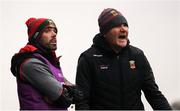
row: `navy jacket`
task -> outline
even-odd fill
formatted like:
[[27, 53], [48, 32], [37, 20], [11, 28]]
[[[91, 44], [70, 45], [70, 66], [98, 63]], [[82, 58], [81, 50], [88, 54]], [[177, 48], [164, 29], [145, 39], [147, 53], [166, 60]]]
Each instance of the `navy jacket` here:
[[171, 108], [167, 100], [159, 90], [157, 85], [155, 82], [154, 76], [151, 67], [142, 50], [139, 49], [128, 44], [125, 48], [124, 48], [117, 54], [111, 49], [101, 34], [97, 34], [93, 40], [93, 45], [89, 49], [82, 53], [79, 59], [78, 63], [76, 79], [76, 83], [79, 87], [83, 89], [84, 93], [84, 100], [77, 106], [77, 109], [135, 109], [145, 109], [141, 100], [141, 91], [143, 91], [148, 102], [149, 102], [153, 109], [171, 109]]

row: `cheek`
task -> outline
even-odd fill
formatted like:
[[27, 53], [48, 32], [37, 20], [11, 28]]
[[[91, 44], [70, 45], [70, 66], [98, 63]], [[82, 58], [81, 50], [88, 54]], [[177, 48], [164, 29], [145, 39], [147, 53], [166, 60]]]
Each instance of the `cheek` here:
[[48, 34], [42, 34], [41, 41], [40, 39], [41, 43], [46, 44], [50, 41], [50, 38]]
[[107, 41], [111, 44], [116, 44], [118, 39], [117, 38], [115, 34], [109, 34], [107, 38]]
[[42, 45], [46, 45], [47, 43], [47, 39], [43, 37], [39, 40], [39, 43]]
[[110, 38], [111, 43], [113, 44], [117, 44], [118, 40], [119, 39], [115, 36], [114, 36]]
[[129, 30], [128, 29], [125, 31], [127, 36], [128, 36]]

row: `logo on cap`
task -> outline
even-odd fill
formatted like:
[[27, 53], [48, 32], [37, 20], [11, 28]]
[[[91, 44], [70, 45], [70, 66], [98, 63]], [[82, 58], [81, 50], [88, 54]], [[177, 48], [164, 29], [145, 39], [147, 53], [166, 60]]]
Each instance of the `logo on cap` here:
[[56, 27], [54, 22], [52, 20], [48, 20], [50, 28], [51, 27]]
[[114, 16], [117, 16], [118, 14], [119, 13], [114, 10], [113, 9], [110, 13]]

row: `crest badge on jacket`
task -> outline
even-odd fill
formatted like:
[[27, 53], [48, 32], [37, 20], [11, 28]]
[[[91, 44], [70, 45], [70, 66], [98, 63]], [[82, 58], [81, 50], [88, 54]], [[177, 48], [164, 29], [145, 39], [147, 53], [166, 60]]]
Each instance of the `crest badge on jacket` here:
[[136, 68], [135, 61], [134, 60], [130, 60], [129, 63], [131, 69], [135, 69]]

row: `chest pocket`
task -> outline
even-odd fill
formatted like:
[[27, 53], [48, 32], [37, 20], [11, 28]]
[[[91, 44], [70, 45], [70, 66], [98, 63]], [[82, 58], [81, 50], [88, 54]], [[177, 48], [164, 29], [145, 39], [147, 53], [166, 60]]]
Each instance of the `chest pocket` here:
[[101, 58], [96, 58], [95, 61], [95, 66], [94, 64], [96, 71], [95, 69], [96, 73], [95, 71], [96, 74], [94, 75], [96, 75], [98, 79], [104, 79], [109, 78], [111, 71], [110, 63], [105, 59]]

